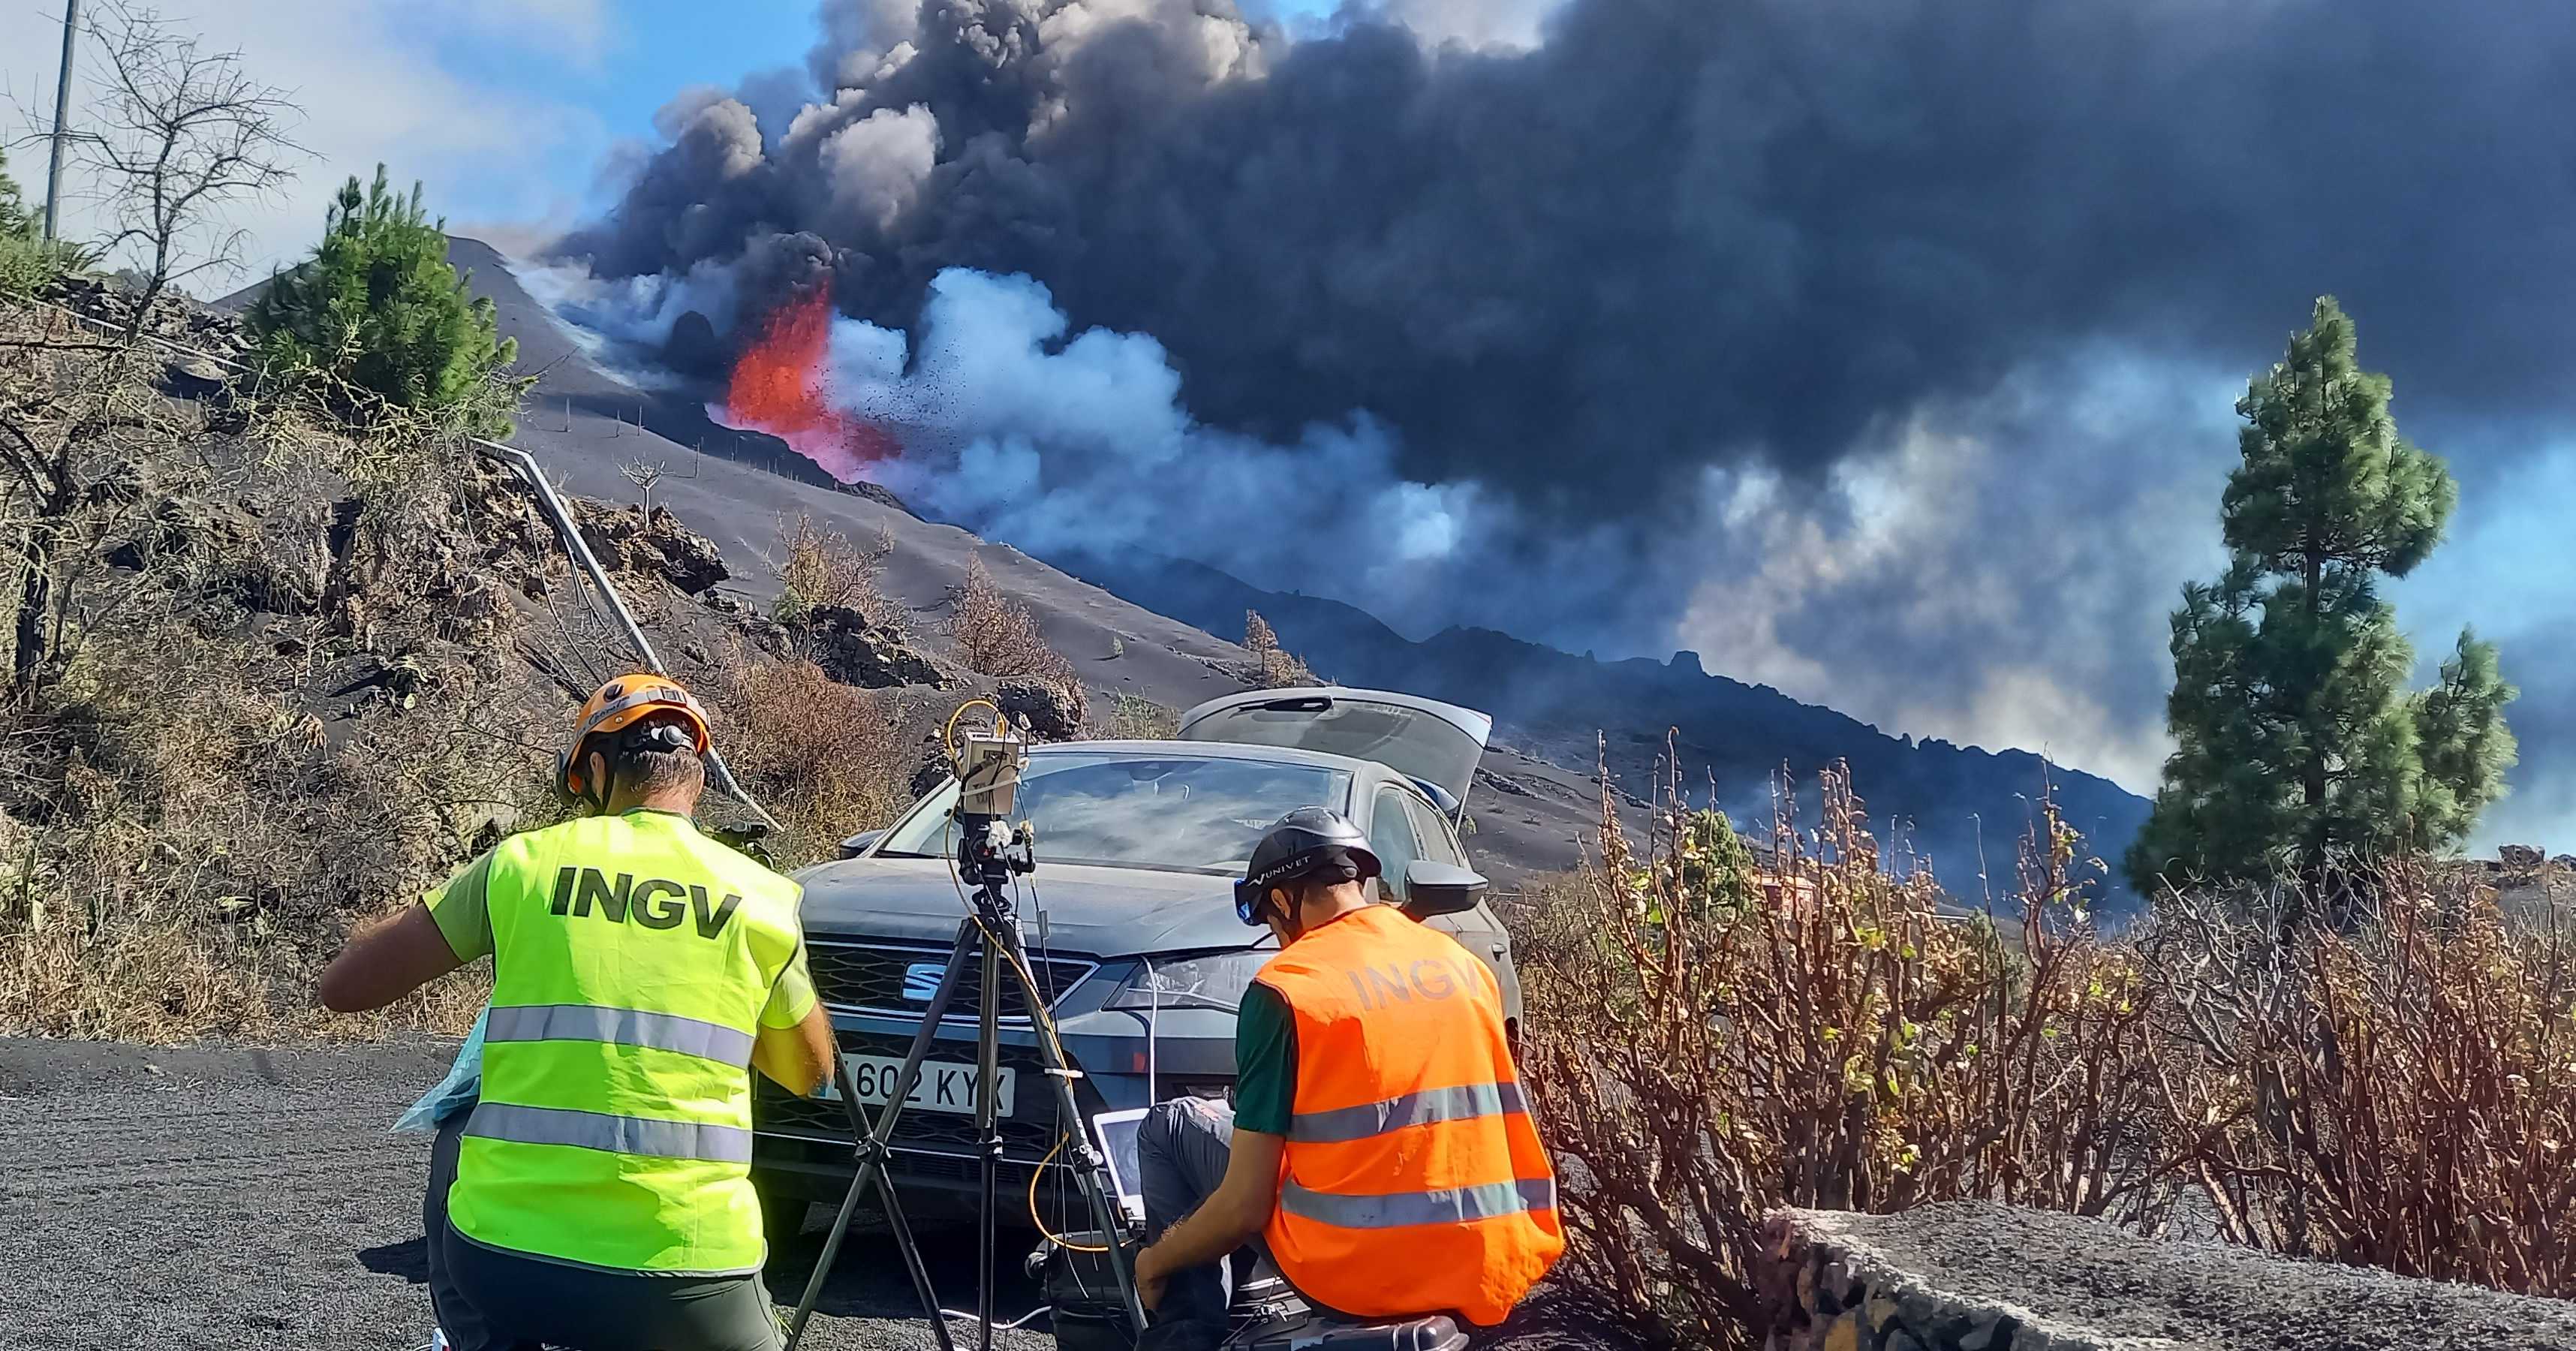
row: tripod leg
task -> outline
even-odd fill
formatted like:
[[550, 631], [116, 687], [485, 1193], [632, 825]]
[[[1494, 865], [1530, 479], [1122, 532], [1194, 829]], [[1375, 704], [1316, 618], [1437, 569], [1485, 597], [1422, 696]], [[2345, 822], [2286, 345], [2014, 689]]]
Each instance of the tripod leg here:
[[[1098, 1230], [1108, 1247], [1109, 1265], [1133, 1327], [1140, 1338], [1148, 1324], [1138, 1297], [1128, 1256], [1119, 1240], [1124, 1228], [1123, 1217], [1112, 1202], [1105, 1162], [1094, 1147], [1072, 1086], [1074, 1068], [1063, 1058], [1055, 1039], [1041, 1027], [1036, 1038], [1038, 1054], [1057, 1099], [1059, 1119], [1069, 1123], [1073, 1144], [1071, 1165]], [[1046, 1008], [1045, 996], [1035, 987], [1016, 920], [1006, 909], [999, 914], [998, 937], [1007, 950], [1008, 964], [1032, 1011]]]
[[977, 1117], [981, 1135], [980, 1218], [978, 1283], [979, 1351], [991, 1351], [996, 1295], [995, 1281], [998, 1216], [995, 1203], [996, 1181], [1003, 1150], [998, 1114], [998, 1016], [1002, 957], [988, 932], [981, 944], [980, 1020]]
[[946, 1326], [947, 1322], [891, 1179], [880, 1169], [876, 1175], [880, 1196], [896, 1246], [918, 1297], [929, 1312], [934, 1342], [939, 1351], [953, 1351], [953, 1344]]
[[903, 1251], [942, 1351], [949, 1347], [945, 1321], [909, 1233], [893, 1203], [893, 1184], [882, 1174], [888, 1143], [945, 1013], [963, 977], [964, 963], [981, 930], [972, 920], [962, 921], [946, 968], [873, 1127], [868, 1122], [845, 1061], [835, 1045], [833, 1076], [853, 1126], [855, 1171], [790, 1323], [786, 1346], [793, 1351], [814, 1310], [862, 1196], [872, 1182], [879, 1183], [896, 1223], [896, 1239]]

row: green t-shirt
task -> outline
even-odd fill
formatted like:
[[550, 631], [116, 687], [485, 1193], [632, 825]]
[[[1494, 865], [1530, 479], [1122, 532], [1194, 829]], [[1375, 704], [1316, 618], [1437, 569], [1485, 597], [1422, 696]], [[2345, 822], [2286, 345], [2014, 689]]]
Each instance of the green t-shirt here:
[[1240, 1002], [1236, 1046], [1237, 1078], [1234, 1125], [1238, 1129], [1286, 1137], [1293, 1113], [1297, 1058], [1295, 1021], [1285, 999], [1276, 990], [1255, 981]]
[[[492, 853], [487, 851], [422, 899], [449, 947], [465, 963], [495, 952], [489, 910]], [[792, 1028], [803, 1022], [818, 999], [812, 985], [805, 956], [801, 948], [780, 973], [758, 1018], [761, 1027]]]

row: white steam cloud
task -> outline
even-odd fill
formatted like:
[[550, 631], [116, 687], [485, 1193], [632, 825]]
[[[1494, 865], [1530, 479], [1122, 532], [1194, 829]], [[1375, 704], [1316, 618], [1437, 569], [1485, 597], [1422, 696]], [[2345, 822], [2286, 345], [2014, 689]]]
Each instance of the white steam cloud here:
[[1136, 550], [1217, 561], [1257, 585], [1363, 595], [1411, 586], [1407, 574], [1454, 560], [1471, 534], [1509, 524], [1507, 514], [1471, 486], [1410, 483], [1394, 470], [1394, 443], [1384, 427], [1361, 414], [1337, 425], [1311, 425], [1293, 445], [1276, 445], [1198, 423], [1185, 408], [1180, 374], [1155, 338], [1095, 329], [1068, 337], [1069, 321], [1045, 287], [1027, 278], [950, 269], [934, 278], [923, 314], [917, 354], [902, 332], [843, 318], [833, 329], [830, 391], [842, 406], [896, 433], [907, 453], [873, 475], [932, 515], [957, 520], [1036, 552]]

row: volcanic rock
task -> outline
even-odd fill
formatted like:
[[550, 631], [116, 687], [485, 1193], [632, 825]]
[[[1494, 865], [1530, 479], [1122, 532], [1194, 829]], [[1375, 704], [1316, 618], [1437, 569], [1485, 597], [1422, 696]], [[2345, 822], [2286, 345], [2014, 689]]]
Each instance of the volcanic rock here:
[[863, 614], [845, 607], [817, 607], [805, 618], [807, 646], [818, 666], [834, 681], [863, 688], [877, 689], [908, 685], [922, 685], [944, 689], [956, 683], [957, 676], [898, 630], [884, 624], [871, 624]]
[[915, 800], [925, 796], [947, 782], [953, 773], [949, 760], [943, 751], [933, 748], [917, 766], [908, 784], [908, 791]]
[[994, 700], [1014, 722], [1026, 728], [1033, 738], [1043, 742], [1073, 740], [1082, 734], [1083, 703], [1072, 692], [1052, 681], [1027, 676], [1004, 679], [996, 686]]
[[654, 508], [648, 517], [640, 508], [576, 499], [569, 505], [585, 542], [608, 571], [660, 575], [685, 594], [698, 595], [731, 576], [716, 543], [688, 529], [666, 508]]

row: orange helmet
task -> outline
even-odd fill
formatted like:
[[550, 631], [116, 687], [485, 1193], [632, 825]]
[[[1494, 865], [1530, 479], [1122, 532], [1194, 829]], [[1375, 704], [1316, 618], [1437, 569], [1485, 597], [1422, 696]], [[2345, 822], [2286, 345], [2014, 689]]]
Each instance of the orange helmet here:
[[667, 676], [637, 672], [608, 681], [586, 700], [577, 713], [569, 747], [558, 756], [559, 783], [568, 795], [588, 801], [592, 794], [585, 767], [592, 738], [617, 732], [653, 714], [677, 714], [687, 728], [697, 753], [704, 756], [710, 745], [709, 725], [702, 706], [685, 688]]

